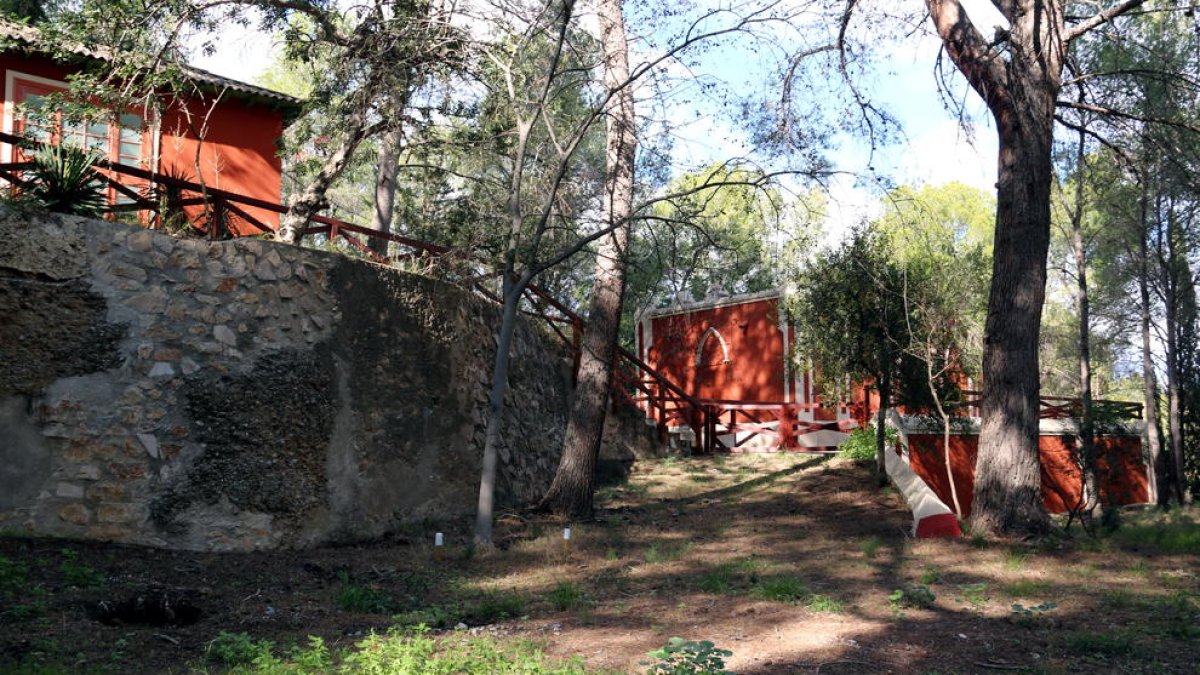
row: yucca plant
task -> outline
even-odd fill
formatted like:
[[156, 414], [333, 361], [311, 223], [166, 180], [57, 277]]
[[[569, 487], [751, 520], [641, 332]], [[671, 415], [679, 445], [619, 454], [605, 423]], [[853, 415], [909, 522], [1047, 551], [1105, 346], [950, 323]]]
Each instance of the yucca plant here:
[[22, 198], [52, 211], [84, 216], [97, 216], [105, 210], [107, 203], [102, 181], [94, 169], [96, 156], [76, 146], [44, 145], [33, 154], [29, 185], [22, 190]]

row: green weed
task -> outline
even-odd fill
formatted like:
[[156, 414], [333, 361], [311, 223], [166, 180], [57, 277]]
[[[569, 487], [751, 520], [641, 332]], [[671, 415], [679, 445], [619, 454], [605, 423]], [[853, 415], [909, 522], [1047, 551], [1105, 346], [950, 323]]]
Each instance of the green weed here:
[[1162, 553], [1171, 554], [1194, 555], [1200, 554], [1200, 524], [1181, 520], [1175, 522], [1159, 523], [1147, 525], [1126, 525], [1113, 534], [1112, 539], [1121, 546], [1132, 548], [1152, 548]]
[[732, 589], [735, 576], [734, 564], [730, 563], [724, 563], [715, 568], [709, 570], [702, 574], [699, 581], [699, 588], [705, 592], [716, 594], [724, 594], [729, 593]]
[[656, 564], [676, 561], [682, 559], [691, 549], [693, 545], [689, 542], [683, 542], [672, 544], [655, 542], [646, 550], [644, 557], [647, 564]]
[[926, 608], [932, 606], [937, 598], [927, 586], [916, 584], [906, 584], [901, 588], [894, 590], [888, 597], [890, 606], [895, 610], [902, 608]]
[[343, 583], [336, 596], [336, 605], [344, 611], [367, 613], [389, 613], [397, 611], [399, 607], [395, 600], [387, 594], [367, 586], [353, 583]]
[[58, 568], [62, 574], [67, 585], [81, 589], [98, 588], [104, 585], [105, 579], [104, 575], [95, 569], [80, 561], [78, 552], [70, 549], [63, 549], [59, 552], [64, 557]]
[[1053, 585], [1048, 582], [1026, 579], [1021, 579], [1001, 586], [1000, 589], [1003, 594], [1009, 597], [1016, 598], [1026, 598], [1047, 595]]
[[919, 578], [920, 583], [924, 585], [930, 585], [935, 584], [941, 581], [942, 575], [941, 571], [935, 567], [926, 567], [923, 571]]
[[28, 567], [23, 563], [0, 556], [0, 597], [7, 597], [12, 593], [24, 590], [28, 574]]
[[644, 666], [650, 666], [647, 675], [726, 675], [724, 659], [732, 655], [732, 651], [716, 648], [712, 641], [689, 642], [677, 637], [671, 637], [665, 646], [646, 655], [654, 661], [640, 663]]
[[960, 597], [955, 600], [960, 603], [965, 602], [970, 605], [974, 609], [981, 609], [986, 606], [990, 598], [987, 583], [976, 583], [963, 585], [959, 587], [960, 593]]
[[580, 606], [585, 600], [585, 596], [582, 589], [575, 583], [568, 581], [560, 581], [547, 595], [549, 600], [556, 610], [562, 611], [573, 610]]
[[245, 632], [233, 633], [221, 631], [216, 638], [209, 642], [205, 651], [205, 657], [207, 661], [229, 668], [249, 666], [262, 659], [271, 657], [272, 643], [267, 640], [257, 641]]
[[1126, 633], [1112, 632], [1079, 632], [1069, 636], [1066, 642], [1067, 649], [1076, 654], [1087, 656], [1093, 656], [1097, 655], [1109, 657], [1130, 655], [1136, 652], [1137, 646], [1132, 636]]
[[877, 536], [869, 536], [860, 543], [860, 549], [867, 558], [872, 559], [876, 557], [878, 551], [882, 544], [882, 540]]
[[803, 580], [796, 577], [778, 577], [760, 581], [750, 592], [753, 597], [764, 600], [784, 602], [796, 602], [805, 599], [810, 594]]
[[808, 600], [806, 604], [807, 609], [814, 612], [831, 613], [840, 613], [844, 611], [844, 605], [841, 601], [831, 597], [818, 594], [813, 594]]
[[1025, 568], [1028, 557], [1027, 553], [1016, 551], [1009, 551], [1005, 553], [1003, 563], [1006, 570], [1011, 571], [1019, 571]]
[[498, 620], [519, 618], [525, 612], [526, 600], [520, 595], [513, 593], [490, 592], [482, 594], [469, 612], [468, 617], [473, 620], [467, 623], [488, 624]]

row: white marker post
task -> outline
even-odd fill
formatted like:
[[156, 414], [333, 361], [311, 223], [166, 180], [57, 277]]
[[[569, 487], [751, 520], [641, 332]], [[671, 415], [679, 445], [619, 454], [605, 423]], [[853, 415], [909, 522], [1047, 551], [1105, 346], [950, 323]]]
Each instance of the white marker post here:
[[434, 558], [437, 560], [444, 560], [444, 534], [441, 532], [436, 532], [434, 539]]
[[563, 538], [562, 547], [564, 554], [569, 554], [571, 549], [571, 528], [568, 527], [563, 529]]

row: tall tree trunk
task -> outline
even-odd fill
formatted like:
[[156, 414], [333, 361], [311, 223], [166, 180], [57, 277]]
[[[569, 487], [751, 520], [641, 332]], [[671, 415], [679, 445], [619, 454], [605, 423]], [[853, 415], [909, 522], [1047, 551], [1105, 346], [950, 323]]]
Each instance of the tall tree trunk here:
[[592, 517], [595, 468], [601, 446], [624, 295], [626, 257], [633, 203], [636, 127], [633, 94], [627, 85], [629, 74], [627, 41], [620, 0], [599, 0], [597, 4], [605, 69], [604, 78], [608, 91], [612, 93], [608, 109], [606, 134], [605, 223], [612, 231], [600, 241], [587, 323], [583, 332], [579, 371], [564, 441], [563, 453], [554, 480], [538, 507], [572, 518]]
[[[403, 130], [398, 124], [382, 135], [376, 176], [374, 206], [370, 228], [385, 234], [391, 233], [396, 189], [396, 183], [399, 171], [399, 159], [404, 136]], [[388, 240], [380, 238], [372, 238], [368, 242], [369, 249], [386, 258], [388, 251]]]
[[1049, 238], [1053, 112], [1061, 83], [1064, 25], [1060, 0], [1015, 0], [999, 6], [1011, 24], [1005, 51], [996, 49], [976, 29], [957, 0], [926, 0], [932, 19], [951, 59], [986, 103], [995, 120], [999, 139], [997, 209], [993, 269], [984, 339], [982, 419], [971, 524], [976, 531], [1038, 533], [1049, 529], [1049, 518], [1043, 505], [1038, 450], [1039, 412], [1039, 370], [1038, 349], [1041, 313], [1044, 301]]
[[[1168, 388], [1168, 421], [1172, 468], [1172, 483], [1176, 499], [1181, 506], [1191, 504], [1191, 495], [1187, 485], [1186, 466], [1184, 454], [1180, 382], [1179, 285], [1181, 268], [1187, 272], [1186, 262], [1180, 261], [1178, 255], [1178, 227], [1172, 202], [1166, 206], [1167, 229], [1166, 236], [1167, 255], [1164, 279], [1165, 316], [1167, 338], [1166, 353]], [[1184, 283], [1190, 283], [1190, 273], [1186, 273]]]
[[1076, 158], [1076, 184], [1074, 209], [1071, 214], [1072, 238], [1076, 271], [1076, 298], [1079, 315], [1079, 328], [1078, 332], [1080, 384], [1078, 392], [1081, 403], [1079, 426], [1080, 461], [1083, 481], [1083, 494], [1082, 515], [1086, 527], [1099, 501], [1095, 445], [1090, 352], [1090, 311], [1087, 278], [1087, 263], [1082, 224], [1085, 198], [1086, 159], [1084, 132], [1080, 130]]
[[1142, 346], [1143, 388], [1145, 423], [1144, 437], [1150, 457], [1157, 500], [1160, 507], [1166, 507], [1170, 500], [1171, 488], [1168, 481], [1158, 419], [1158, 392], [1153, 358], [1151, 328], [1152, 310], [1149, 283], [1149, 245], [1148, 240], [1150, 236], [1146, 177], [1143, 173], [1143, 193], [1139, 199], [1139, 241], [1138, 276], [1141, 342]]

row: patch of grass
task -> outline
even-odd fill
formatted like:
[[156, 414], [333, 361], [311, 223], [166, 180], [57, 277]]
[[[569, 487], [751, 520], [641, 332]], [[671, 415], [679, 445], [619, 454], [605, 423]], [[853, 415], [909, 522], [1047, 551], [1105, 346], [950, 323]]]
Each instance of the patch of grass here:
[[988, 547], [988, 539], [981, 533], [975, 533], [971, 535], [969, 543], [972, 548], [981, 549]]
[[469, 618], [473, 619], [472, 623], [488, 624], [503, 619], [515, 619], [524, 614], [526, 606], [525, 598], [515, 593], [490, 592], [482, 594], [469, 613]]
[[941, 581], [942, 575], [941, 571], [937, 567], [926, 566], [919, 577], [919, 582], [924, 585], [932, 585]]
[[458, 623], [458, 618], [462, 613], [461, 608], [442, 605], [436, 605], [414, 610], [392, 616], [393, 622], [399, 627], [409, 627], [426, 626], [432, 628], [449, 628]]
[[961, 603], [965, 602], [970, 605], [974, 609], [980, 609], [987, 605], [990, 598], [987, 583], [978, 583], [959, 586], [960, 596], [956, 601]]
[[25, 589], [28, 573], [28, 567], [23, 563], [0, 555], [0, 597], [7, 597], [11, 594]]
[[1003, 563], [1006, 570], [1011, 571], [1019, 571], [1025, 568], [1028, 558], [1028, 554], [1020, 551], [1010, 550], [1005, 553]]
[[1000, 589], [1003, 594], [1009, 597], [1016, 598], [1029, 598], [1047, 595], [1052, 587], [1052, 584], [1046, 581], [1026, 579], [1022, 579], [1002, 585]]
[[399, 610], [398, 604], [392, 597], [385, 593], [364, 585], [344, 581], [337, 593], [335, 600], [338, 607], [345, 611], [367, 613], [390, 613]]
[[732, 592], [735, 575], [735, 566], [731, 563], [724, 563], [703, 573], [699, 580], [698, 586], [704, 592], [716, 594], [726, 594]]
[[844, 611], [844, 603], [834, 598], [827, 596], [818, 594], [814, 594], [808, 598], [806, 605], [807, 609], [814, 612], [829, 613], [840, 613]]
[[547, 593], [547, 597], [555, 609], [561, 611], [574, 610], [585, 602], [585, 596], [582, 588], [578, 585], [570, 581], [559, 581], [552, 590]]
[[1131, 607], [1135, 604], [1133, 597], [1128, 591], [1119, 589], [1106, 592], [1101, 595], [1101, 600], [1106, 607], [1113, 609], [1123, 609]]
[[63, 558], [59, 565], [59, 570], [62, 574], [67, 585], [82, 589], [103, 587], [105, 580], [104, 575], [97, 570], [79, 560], [79, 553], [71, 549], [62, 549], [60, 552]]
[[790, 577], [776, 577], [759, 581], [751, 591], [751, 596], [758, 599], [782, 602], [797, 602], [809, 597], [809, 592], [802, 578]]
[[676, 561], [681, 559], [691, 550], [692, 546], [691, 542], [667, 543], [654, 542], [645, 552], [644, 557], [647, 564], [656, 564]]
[[689, 480], [695, 483], [702, 484], [707, 484], [715, 482], [715, 478], [711, 475], [697, 474], [689, 475]]
[[1148, 548], [1167, 554], [1200, 555], [1200, 524], [1181, 519], [1171, 522], [1162, 522], [1146, 524], [1129, 524], [1116, 531], [1112, 536], [1112, 540], [1120, 546], [1130, 548]]
[[1128, 572], [1133, 575], [1145, 578], [1149, 576], [1151, 571], [1150, 568], [1145, 561], [1138, 560], [1128, 568]]
[[867, 558], [871, 559], [875, 558], [882, 544], [882, 540], [877, 536], [871, 536], [864, 539], [860, 544], [860, 549]]
[[258, 641], [248, 634], [243, 632], [233, 633], [222, 631], [207, 646], [205, 652], [205, 661], [229, 668], [234, 668], [250, 666], [256, 662], [271, 657], [273, 645], [269, 640]]
[[901, 608], [926, 608], [932, 606], [937, 598], [927, 586], [915, 584], [907, 584], [902, 587], [893, 591], [888, 597], [889, 603], [894, 610]]
[[1068, 651], [1083, 656], [1096, 656], [1115, 657], [1133, 655], [1137, 650], [1137, 646], [1133, 637], [1129, 634], [1121, 632], [1078, 632], [1069, 636], [1066, 641]]

